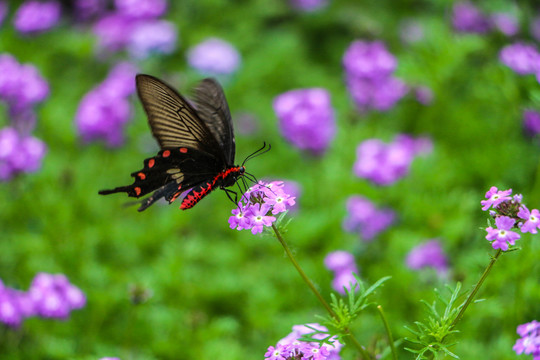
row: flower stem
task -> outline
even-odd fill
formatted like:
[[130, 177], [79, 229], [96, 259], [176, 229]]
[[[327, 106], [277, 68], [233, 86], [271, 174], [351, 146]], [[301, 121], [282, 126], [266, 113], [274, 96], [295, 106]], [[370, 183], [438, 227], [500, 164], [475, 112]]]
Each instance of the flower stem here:
[[393, 337], [383, 310], [381, 305], [377, 305], [377, 310], [378, 310], [384, 325], [387, 334], [388, 340], [392, 355], [393, 360], [397, 360], [397, 353], [395, 348], [394, 343]]
[[[290, 249], [279, 231], [273, 223], [272, 228], [277, 238], [283, 247], [288, 257], [291, 261], [298, 272], [304, 281], [315, 295], [319, 301], [325, 308], [330, 315], [337, 321], [339, 321], [338, 317], [316, 288], [312, 282], [307, 276], [294, 257]], [[352, 334], [348, 328], [343, 329], [347, 334], [352, 343], [357, 349], [360, 353], [362, 359], [369, 359], [371, 358], [366, 351]]]
[[480, 279], [471, 292], [465, 302], [462, 306], [458, 314], [452, 323], [450, 329], [451, 331], [461, 319], [467, 308], [473, 301], [476, 294], [489, 274], [495, 263], [503, 252], [499, 249], [496, 254], [492, 258], [490, 262], [482, 275]]

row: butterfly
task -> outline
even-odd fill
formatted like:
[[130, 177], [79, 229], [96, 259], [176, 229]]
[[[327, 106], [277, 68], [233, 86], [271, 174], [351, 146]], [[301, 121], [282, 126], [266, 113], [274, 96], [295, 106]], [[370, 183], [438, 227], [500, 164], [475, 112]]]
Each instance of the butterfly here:
[[161, 149], [156, 156], [144, 160], [144, 168], [131, 174], [135, 179], [133, 184], [100, 191], [101, 196], [124, 191], [128, 196], [138, 198], [153, 193], [142, 201], [138, 211], [143, 211], [163, 197], [170, 203], [189, 190], [183, 198], [180, 209], [185, 210], [191, 208], [216, 188], [225, 190], [229, 198], [237, 204], [236, 192], [225, 188], [235, 185], [239, 179], [243, 180], [246, 188], [244, 177], [256, 182], [253, 176], [245, 171], [245, 162], [257, 155], [270, 150], [270, 146], [264, 151], [267, 144], [246, 158], [241, 165], [234, 165], [235, 153], [235, 140], [231, 115], [223, 90], [215, 79], [203, 79], [195, 89], [194, 106], [165, 82], [149, 75], [137, 74], [136, 79], [137, 94], [147, 115], [151, 130]]

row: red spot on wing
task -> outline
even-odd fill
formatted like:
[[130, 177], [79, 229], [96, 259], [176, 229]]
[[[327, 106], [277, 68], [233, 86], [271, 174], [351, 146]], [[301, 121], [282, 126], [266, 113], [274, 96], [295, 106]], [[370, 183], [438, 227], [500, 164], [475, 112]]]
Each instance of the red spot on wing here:
[[144, 180], [146, 179], [146, 175], [142, 172], [140, 172], [136, 175], [141, 179], [139, 180]]
[[183, 147], [178, 150], [182, 153], [187, 153], [188, 151], [188, 149]]
[[148, 167], [151, 168], [155, 165], [155, 161], [154, 159], [150, 159], [148, 163]]
[[135, 187], [134, 189], [136, 196], [139, 196], [141, 193], [141, 188], [139, 187]]
[[166, 151], [163, 151], [162, 155], [165, 159], [166, 158], [170, 156], [170, 152], [169, 150], [164, 150]]

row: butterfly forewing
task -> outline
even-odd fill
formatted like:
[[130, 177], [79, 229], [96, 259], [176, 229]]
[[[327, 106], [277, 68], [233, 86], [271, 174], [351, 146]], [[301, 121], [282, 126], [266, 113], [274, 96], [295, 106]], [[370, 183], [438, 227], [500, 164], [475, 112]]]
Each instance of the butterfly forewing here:
[[137, 75], [136, 80], [138, 94], [147, 115], [149, 124], [153, 134], [162, 149], [169, 148], [189, 147], [214, 156], [226, 163], [226, 160], [220, 146], [212, 133], [204, 122], [200, 120], [196, 112], [186, 99], [185, 99], [173, 89], [160, 80], [148, 75]]
[[197, 112], [201, 119], [203, 120], [218, 142], [226, 156], [227, 165], [234, 163], [235, 153], [235, 146], [233, 126], [231, 116], [226, 98], [222, 88], [216, 80], [207, 78], [203, 80], [196, 88], [194, 93], [194, 97], [197, 107]]

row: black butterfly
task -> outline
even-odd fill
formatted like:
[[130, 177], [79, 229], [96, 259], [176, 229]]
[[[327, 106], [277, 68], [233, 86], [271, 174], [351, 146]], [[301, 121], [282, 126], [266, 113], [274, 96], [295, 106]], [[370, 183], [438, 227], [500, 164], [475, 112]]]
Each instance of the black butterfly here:
[[199, 201], [216, 188], [224, 189], [232, 202], [231, 192], [236, 198], [236, 193], [225, 188], [235, 184], [240, 178], [247, 177], [252, 180], [253, 176], [245, 172], [245, 162], [265, 148], [267, 144], [247, 158], [241, 166], [234, 165], [235, 151], [235, 142], [231, 117], [227, 102], [221, 86], [213, 79], [204, 79], [195, 90], [195, 108], [183, 97], [164, 82], [152, 76], [139, 74], [136, 78], [137, 92], [147, 115], [150, 127], [161, 148], [157, 156], [144, 160], [144, 168], [131, 174], [135, 179], [132, 185], [118, 187], [114, 189], [98, 191], [100, 195], [105, 195], [120, 192], [126, 192], [128, 196], [137, 198], [153, 192], [151, 196], [141, 201], [138, 211], [143, 211], [162, 197], [171, 203], [187, 190], [192, 189], [183, 199], [180, 209], [189, 209], [196, 205]]

